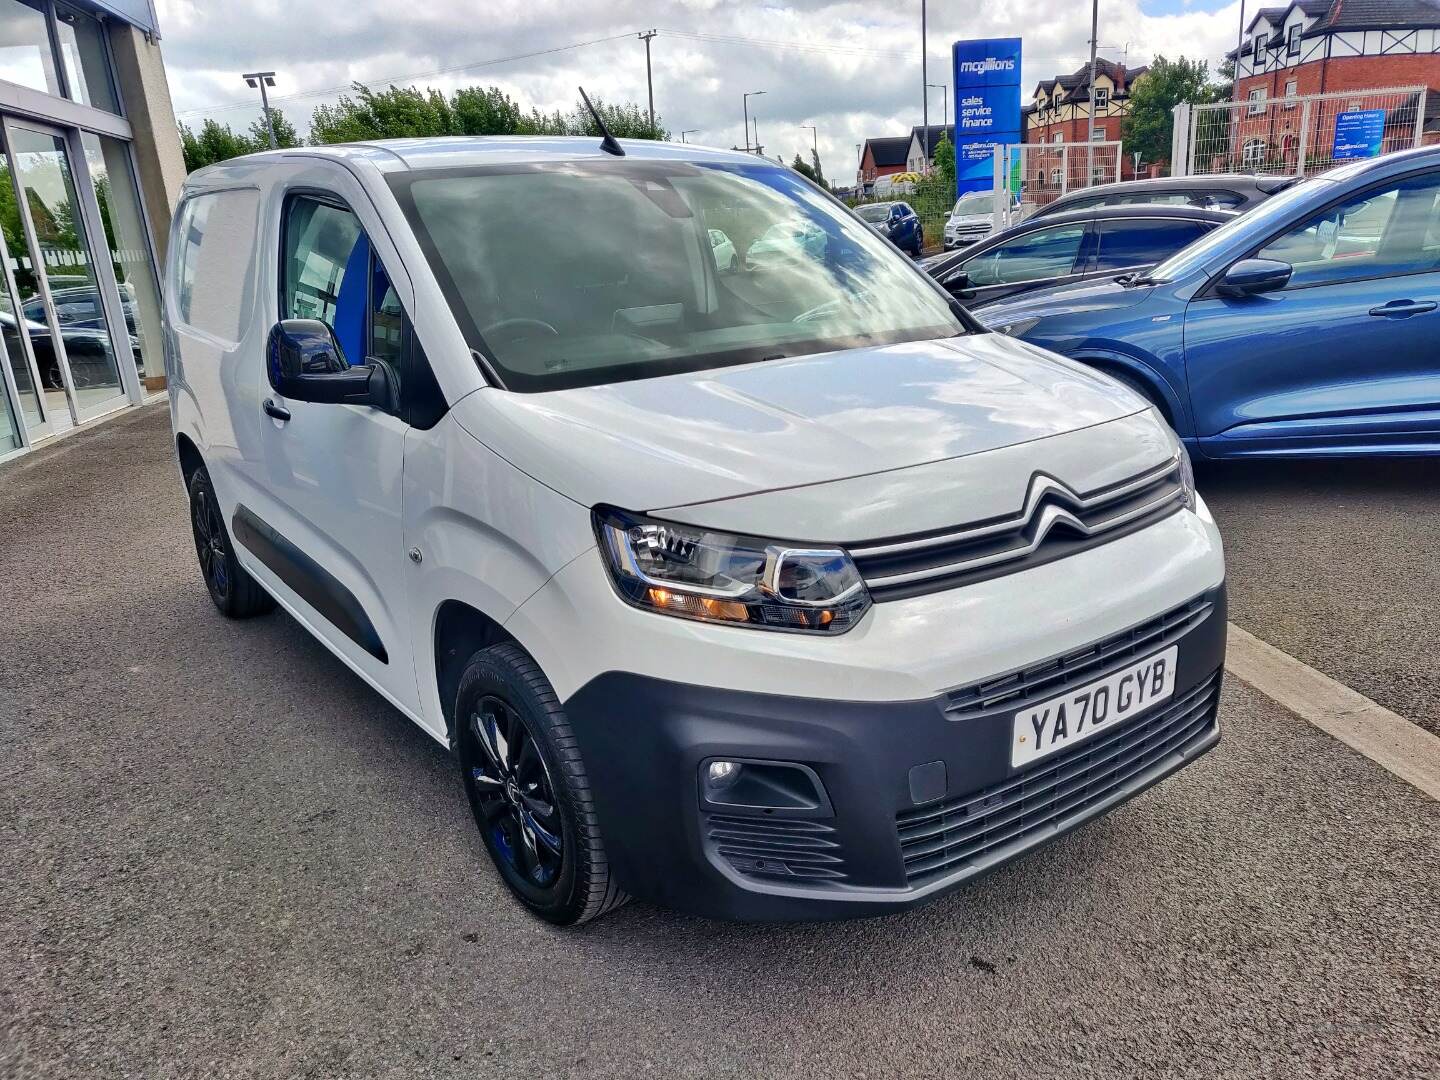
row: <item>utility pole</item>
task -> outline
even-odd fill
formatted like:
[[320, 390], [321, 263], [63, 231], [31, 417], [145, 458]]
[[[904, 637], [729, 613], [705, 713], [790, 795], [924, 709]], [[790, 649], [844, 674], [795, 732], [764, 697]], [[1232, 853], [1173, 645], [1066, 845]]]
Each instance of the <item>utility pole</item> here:
[[682, 139], [682, 143], [687, 142], [686, 135], [697, 132], [702, 129], [685, 129], [680, 132]]
[[750, 141], [751, 137], [750, 128], [750, 123], [748, 111], [748, 97], [753, 96], [760, 96], [766, 94], [766, 90], [758, 91], [746, 92], [742, 94], [742, 107], [744, 118], [744, 135], [745, 149], [748, 153], [751, 148]]
[[638, 34], [636, 36], [645, 42], [646, 56], [647, 86], [649, 108], [649, 118], [652, 129], [656, 127], [653, 91], [653, 84], [651, 62], [651, 40], [659, 33], [654, 28]]
[[267, 87], [275, 87], [275, 71], [270, 71], [243, 74], [242, 77], [250, 88], [259, 88], [262, 102], [262, 109], [271, 149], [277, 149], [278, 145], [270, 108], [268, 101]]
[[807, 129], [812, 132], [812, 157], [817, 179], [823, 181], [823, 173], [818, 152], [818, 131], [816, 126], [812, 125], [801, 125], [802, 130]]
[[763, 156], [763, 148], [758, 135], [758, 115], [751, 120], [754, 127], [754, 139], [755, 153], [759, 156]]
[[1098, 8], [1099, 0], [1092, 0], [1092, 33], [1090, 41], [1088, 125], [1086, 161], [1087, 173], [1084, 186], [1090, 186], [1093, 181], [1093, 149], [1095, 129], [1095, 87], [1096, 59], [1098, 36]]
[[925, 158], [925, 172], [929, 172], [931, 159], [930, 134], [928, 120], [928, 68], [926, 52], [927, 44], [927, 0], [921, 0], [922, 16], [922, 129], [923, 133], [922, 142]]
[[1244, 0], [1240, 2], [1240, 20], [1237, 35], [1237, 46], [1233, 70], [1232, 91], [1232, 100], [1239, 100], [1240, 60], [1242, 53], [1246, 26], [1245, 19], [1245, 7]]

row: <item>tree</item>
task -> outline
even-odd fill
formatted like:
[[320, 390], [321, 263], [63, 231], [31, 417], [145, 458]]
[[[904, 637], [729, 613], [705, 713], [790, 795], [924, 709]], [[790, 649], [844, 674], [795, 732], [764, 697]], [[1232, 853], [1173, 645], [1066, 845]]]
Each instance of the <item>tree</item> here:
[[799, 154], [797, 153], [790, 165], [792, 169], [800, 173], [816, 183], [822, 183], [813, 166], [803, 160]]
[[1173, 125], [1173, 107], [1180, 102], [1205, 103], [1219, 100], [1223, 89], [1211, 83], [1207, 64], [1204, 60], [1191, 61], [1182, 56], [1174, 62], [1158, 55], [1144, 76], [1134, 83], [1129, 93], [1129, 112], [1122, 125], [1122, 137], [1126, 153], [1140, 153], [1142, 161], [1155, 162], [1169, 159]]
[[[180, 126], [182, 152], [187, 172], [221, 161], [271, 148], [263, 115], [254, 120], [246, 131], [237, 133], [227, 125], [211, 119], [205, 120], [198, 133], [185, 125]], [[271, 114], [275, 129], [278, 147], [283, 148], [304, 145], [294, 126], [280, 110], [272, 109]]]
[[442, 136], [457, 133], [453, 110], [444, 95], [433, 89], [422, 91], [414, 86], [403, 88], [392, 85], [384, 91], [375, 91], [358, 82], [352, 85], [356, 96], [342, 95], [334, 105], [321, 105], [315, 109], [311, 124], [311, 139], [318, 144], [397, 138]]

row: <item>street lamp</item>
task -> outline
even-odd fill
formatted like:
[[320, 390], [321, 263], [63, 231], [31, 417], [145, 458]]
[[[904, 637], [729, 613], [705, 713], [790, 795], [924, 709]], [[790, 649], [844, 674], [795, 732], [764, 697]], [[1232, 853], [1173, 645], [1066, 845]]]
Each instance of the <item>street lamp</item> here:
[[948, 135], [948, 84], [927, 84], [927, 88], [937, 88], [942, 90], [942, 127]]
[[742, 107], [744, 118], [744, 134], [745, 148], [746, 152], [750, 152], [751, 148], [751, 138], [749, 114], [748, 113], [748, 98], [751, 96], [761, 96], [767, 93], [765, 90], [748, 92], [742, 94]]
[[242, 74], [242, 77], [250, 88], [259, 88], [262, 102], [262, 108], [271, 148], [275, 150], [278, 146], [268, 100], [267, 87], [275, 87], [275, 72], [271, 71]]
[[800, 125], [803, 130], [810, 130], [812, 133], [812, 156], [817, 180], [823, 177], [823, 172], [820, 165], [820, 160], [818, 154], [818, 131], [816, 126], [812, 125]]
[[685, 129], [680, 132], [682, 139], [682, 143], [687, 142], [686, 135], [690, 133], [695, 133], [702, 129]]

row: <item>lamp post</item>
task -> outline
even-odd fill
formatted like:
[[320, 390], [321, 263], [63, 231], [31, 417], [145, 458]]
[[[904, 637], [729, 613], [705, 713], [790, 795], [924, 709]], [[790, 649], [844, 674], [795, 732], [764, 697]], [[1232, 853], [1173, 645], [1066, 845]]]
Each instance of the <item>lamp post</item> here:
[[746, 152], [751, 151], [751, 145], [750, 141], [751, 137], [749, 116], [748, 111], [748, 98], [751, 96], [761, 96], [767, 93], [765, 90], [758, 91], [746, 92], [742, 94], [742, 107], [744, 118], [744, 139]]
[[697, 132], [702, 129], [685, 129], [680, 132], [683, 144], [687, 142], [686, 135]]
[[242, 77], [250, 88], [259, 88], [262, 102], [262, 109], [271, 149], [279, 148], [268, 101], [267, 87], [275, 87], [275, 72], [271, 71], [242, 74]]
[[[948, 84], [927, 84], [927, 90], [930, 88], [938, 88], [942, 90], [942, 130], [948, 139]], [[928, 128], [927, 130], [927, 141], [928, 139]]]
[[820, 161], [818, 153], [818, 130], [816, 126], [812, 125], [801, 125], [802, 130], [810, 130], [812, 133], [812, 157], [817, 179], [818, 180], [823, 178], [823, 172], [820, 165]]

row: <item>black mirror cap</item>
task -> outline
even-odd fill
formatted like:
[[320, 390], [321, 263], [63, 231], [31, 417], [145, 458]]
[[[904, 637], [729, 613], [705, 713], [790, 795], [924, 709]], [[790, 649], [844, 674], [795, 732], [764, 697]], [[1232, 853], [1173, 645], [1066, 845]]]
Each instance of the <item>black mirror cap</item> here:
[[287, 319], [277, 323], [270, 332], [267, 343], [267, 366], [270, 384], [283, 395], [301, 397], [286, 390], [286, 385], [307, 376], [334, 374], [349, 369], [348, 365], [330, 327], [322, 321], [310, 319]]
[[1294, 270], [1290, 264], [1276, 260], [1254, 258], [1242, 260], [1232, 265], [1217, 284], [1215, 290], [1218, 295], [1230, 297], [1243, 297], [1283, 289], [1289, 282]]
[[967, 270], [958, 270], [945, 279], [944, 284], [947, 289], [953, 292], [965, 290], [970, 287], [970, 276]]

